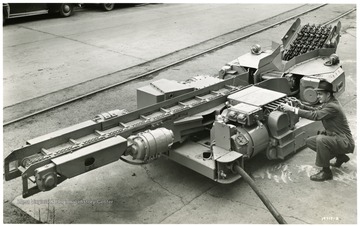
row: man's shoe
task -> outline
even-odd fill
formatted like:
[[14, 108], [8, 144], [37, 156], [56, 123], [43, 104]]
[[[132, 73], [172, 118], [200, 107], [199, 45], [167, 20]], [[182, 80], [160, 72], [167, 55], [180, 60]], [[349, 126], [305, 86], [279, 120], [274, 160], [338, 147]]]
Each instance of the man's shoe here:
[[330, 163], [331, 166], [339, 168], [339, 166], [340, 168], [342, 164], [347, 162], [351, 159], [346, 155], [344, 154], [345, 155], [340, 155], [336, 157], [336, 162], [334, 163]]
[[330, 172], [326, 172], [323, 170], [322, 169], [319, 173], [315, 174], [310, 177], [310, 180], [317, 181], [322, 181], [329, 180], [333, 179], [333, 176], [331, 170]]

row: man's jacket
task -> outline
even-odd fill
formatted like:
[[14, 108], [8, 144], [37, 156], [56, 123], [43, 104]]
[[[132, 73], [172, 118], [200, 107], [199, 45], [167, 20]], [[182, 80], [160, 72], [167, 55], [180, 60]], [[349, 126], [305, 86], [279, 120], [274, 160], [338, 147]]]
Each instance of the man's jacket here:
[[339, 102], [335, 97], [331, 97], [331, 99], [326, 103], [325, 103], [318, 108], [314, 108], [307, 106], [303, 106], [302, 109], [299, 109], [298, 114], [300, 117], [309, 119], [315, 121], [322, 121], [325, 131], [326, 135], [333, 136], [337, 137], [344, 142], [348, 142], [351, 147], [349, 147], [353, 153], [354, 142], [348, 122], [346, 117]]

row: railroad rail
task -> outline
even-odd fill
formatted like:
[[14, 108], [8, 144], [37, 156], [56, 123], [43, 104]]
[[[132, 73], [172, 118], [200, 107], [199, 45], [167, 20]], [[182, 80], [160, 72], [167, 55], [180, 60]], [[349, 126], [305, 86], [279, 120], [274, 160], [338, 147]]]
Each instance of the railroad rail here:
[[[310, 12], [318, 9], [328, 4], [322, 4], [315, 7], [282, 20], [264, 27], [260, 29], [250, 33], [234, 39], [223, 43], [208, 49], [184, 58], [160, 67], [146, 72], [111, 85], [101, 88], [85, 94], [81, 95], [40, 110], [31, 113], [14, 119], [3, 123], [3, 127], [8, 126], [15, 123], [23, 120], [52, 110], [80, 100], [108, 90], [131, 82], [151, 75], [172, 67], [179, 64], [189, 61], [195, 58], [216, 50], [223, 48], [227, 46], [245, 39], [264, 31], [293, 19]], [[343, 13], [337, 17], [329, 20], [321, 25], [328, 25], [353, 12], [357, 9], [355, 8]]]

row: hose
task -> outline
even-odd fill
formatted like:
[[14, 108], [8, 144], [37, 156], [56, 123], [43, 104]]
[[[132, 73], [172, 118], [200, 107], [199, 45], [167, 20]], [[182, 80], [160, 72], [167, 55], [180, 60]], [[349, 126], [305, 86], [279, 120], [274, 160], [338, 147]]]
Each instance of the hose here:
[[234, 168], [237, 173], [239, 173], [250, 186], [255, 192], [267, 208], [279, 224], [287, 224], [287, 223], [283, 217], [281, 215], [275, 208], [270, 201], [265, 195], [256, 185], [253, 179], [246, 173], [244, 169], [237, 165], [235, 165]]

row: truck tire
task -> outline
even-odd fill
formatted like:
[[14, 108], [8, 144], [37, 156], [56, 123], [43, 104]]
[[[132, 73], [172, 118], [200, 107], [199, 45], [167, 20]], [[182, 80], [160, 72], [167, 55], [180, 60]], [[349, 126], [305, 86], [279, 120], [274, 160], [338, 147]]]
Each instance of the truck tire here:
[[59, 9], [59, 13], [61, 17], [67, 17], [71, 16], [74, 12], [74, 5], [72, 4], [66, 3], [62, 3], [64, 4], [61, 4]]
[[105, 11], [110, 11], [114, 9], [115, 4], [113, 3], [103, 3], [102, 5], [101, 3], [101, 8]]

